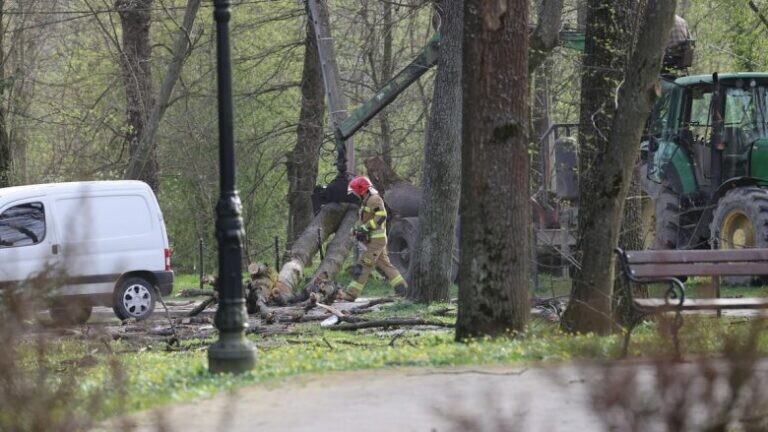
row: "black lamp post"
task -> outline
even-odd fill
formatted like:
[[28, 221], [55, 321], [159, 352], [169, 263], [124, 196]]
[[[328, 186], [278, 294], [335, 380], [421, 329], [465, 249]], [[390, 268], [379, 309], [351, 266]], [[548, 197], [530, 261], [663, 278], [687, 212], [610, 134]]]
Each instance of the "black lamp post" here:
[[215, 322], [219, 332], [219, 340], [208, 348], [209, 372], [217, 373], [224, 372], [241, 373], [252, 369], [255, 364], [256, 352], [255, 347], [246, 340], [244, 331], [247, 326], [247, 316], [242, 283], [241, 244], [245, 234], [241, 214], [242, 205], [235, 187], [235, 170], [231, 68], [229, 38], [230, 0], [214, 0], [214, 15], [217, 27], [217, 65], [219, 128], [220, 186], [220, 197], [216, 207], [216, 236], [218, 244], [219, 276], [218, 282], [219, 294], [219, 305], [216, 313]]

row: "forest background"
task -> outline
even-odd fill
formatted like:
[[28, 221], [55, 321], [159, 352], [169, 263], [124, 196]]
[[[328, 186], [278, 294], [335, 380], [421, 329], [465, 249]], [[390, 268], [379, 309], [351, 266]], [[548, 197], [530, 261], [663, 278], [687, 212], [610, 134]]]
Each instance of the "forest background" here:
[[[9, 150], [8, 185], [84, 180], [122, 179], [130, 162], [131, 146], [137, 132], [130, 121], [125, 82], [125, 34], [120, 12], [132, 7], [148, 14], [148, 57], [140, 65], [149, 72], [144, 104], [149, 108], [160, 92], [180, 34], [179, 29], [189, 2], [182, 0], [34, 0], [0, 1], [0, 152]], [[301, 86], [307, 36], [304, 1], [243, 0], [234, 2], [231, 26], [237, 171], [246, 232], [245, 251], [251, 261], [274, 262], [274, 237], [285, 249], [288, 233], [289, 155], [296, 145], [302, 99]], [[158, 174], [156, 188], [174, 252], [174, 268], [185, 273], [198, 269], [198, 243], [203, 238], [207, 263], [215, 262], [214, 209], [218, 196], [218, 137], [216, 100], [215, 38], [212, 2], [201, 2], [191, 31], [182, 34], [188, 43], [181, 72], [169, 98], [155, 137]], [[411, 61], [434, 33], [434, 3], [426, 0], [334, 0], [328, 4], [343, 88], [351, 109], [366, 100], [395, 72]], [[677, 13], [685, 18], [696, 41], [696, 57], [691, 73], [765, 70], [768, 62], [768, 29], [743, 0], [681, 0]], [[363, 159], [381, 155], [403, 178], [420, 185], [424, 141], [433, 93], [434, 70], [429, 72], [356, 135], [357, 173], [364, 173]], [[531, 112], [545, 106], [549, 122], [578, 122], [581, 53], [558, 47], [533, 76], [537, 88]], [[328, 182], [335, 176], [333, 142], [326, 111], [323, 120], [324, 145], [320, 148], [318, 183]], [[564, 28], [577, 29], [579, 22], [579, 0], [568, 0], [564, 7]], [[531, 1], [531, 21], [535, 22], [537, 6]], [[531, 158], [536, 158], [536, 141], [530, 147]], [[768, 2], [755, 2], [762, 11]]]

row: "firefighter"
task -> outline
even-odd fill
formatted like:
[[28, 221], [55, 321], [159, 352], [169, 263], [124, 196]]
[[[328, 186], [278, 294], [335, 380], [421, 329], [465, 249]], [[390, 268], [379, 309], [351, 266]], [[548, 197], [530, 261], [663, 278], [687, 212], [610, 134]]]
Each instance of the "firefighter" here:
[[395, 267], [390, 263], [387, 252], [386, 222], [387, 216], [384, 200], [378, 193], [368, 178], [364, 176], [358, 176], [351, 180], [348, 187], [348, 193], [353, 194], [361, 199], [358, 222], [352, 233], [361, 246], [362, 251], [357, 262], [350, 271], [353, 280], [349, 284], [346, 290], [339, 291], [339, 300], [354, 301], [360, 294], [372, 271], [375, 267], [382, 271], [388, 280], [396, 295], [405, 296], [407, 285], [403, 277]]

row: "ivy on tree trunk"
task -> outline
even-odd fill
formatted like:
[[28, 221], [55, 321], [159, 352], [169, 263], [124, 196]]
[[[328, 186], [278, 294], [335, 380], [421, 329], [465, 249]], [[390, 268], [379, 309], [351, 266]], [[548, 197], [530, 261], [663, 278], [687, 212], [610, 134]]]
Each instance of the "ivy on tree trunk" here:
[[582, 99], [580, 129], [580, 165], [579, 256], [581, 264], [574, 277], [571, 299], [562, 321], [566, 331], [608, 333], [615, 327], [612, 313], [615, 248], [618, 243], [623, 210], [633, 174], [643, 126], [657, 95], [659, 74], [664, 46], [672, 24], [676, 0], [648, 0], [634, 44], [630, 11], [634, 10], [624, 3], [605, 0], [590, 0], [588, 4], [586, 56], [582, 81]]

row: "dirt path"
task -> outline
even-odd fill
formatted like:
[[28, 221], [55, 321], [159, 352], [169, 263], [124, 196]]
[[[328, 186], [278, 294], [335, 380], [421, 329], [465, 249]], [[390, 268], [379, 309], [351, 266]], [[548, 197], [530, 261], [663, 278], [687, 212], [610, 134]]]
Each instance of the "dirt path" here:
[[471, 431], [460, 419], [471, 419], [485, 426], [483, 431], [502, 417], [508, 427], [492, 430], [529, 431], [601, 431], [603, 426], [589, 407], [589, 379], [583, 377], [589, 373], [575, 367], [525, 369], [521, 367], [499, 366], [487, 367], [408, 369], [346, 372], [293, 378], [245, 388], [233, 394], [218, 396], [212, 399], [163, 409], [162, 418], [152, 413], [140, 413], [130, 417], [140, 431], [179, 431], [210, 430], [235, 432], [262, 431]]

